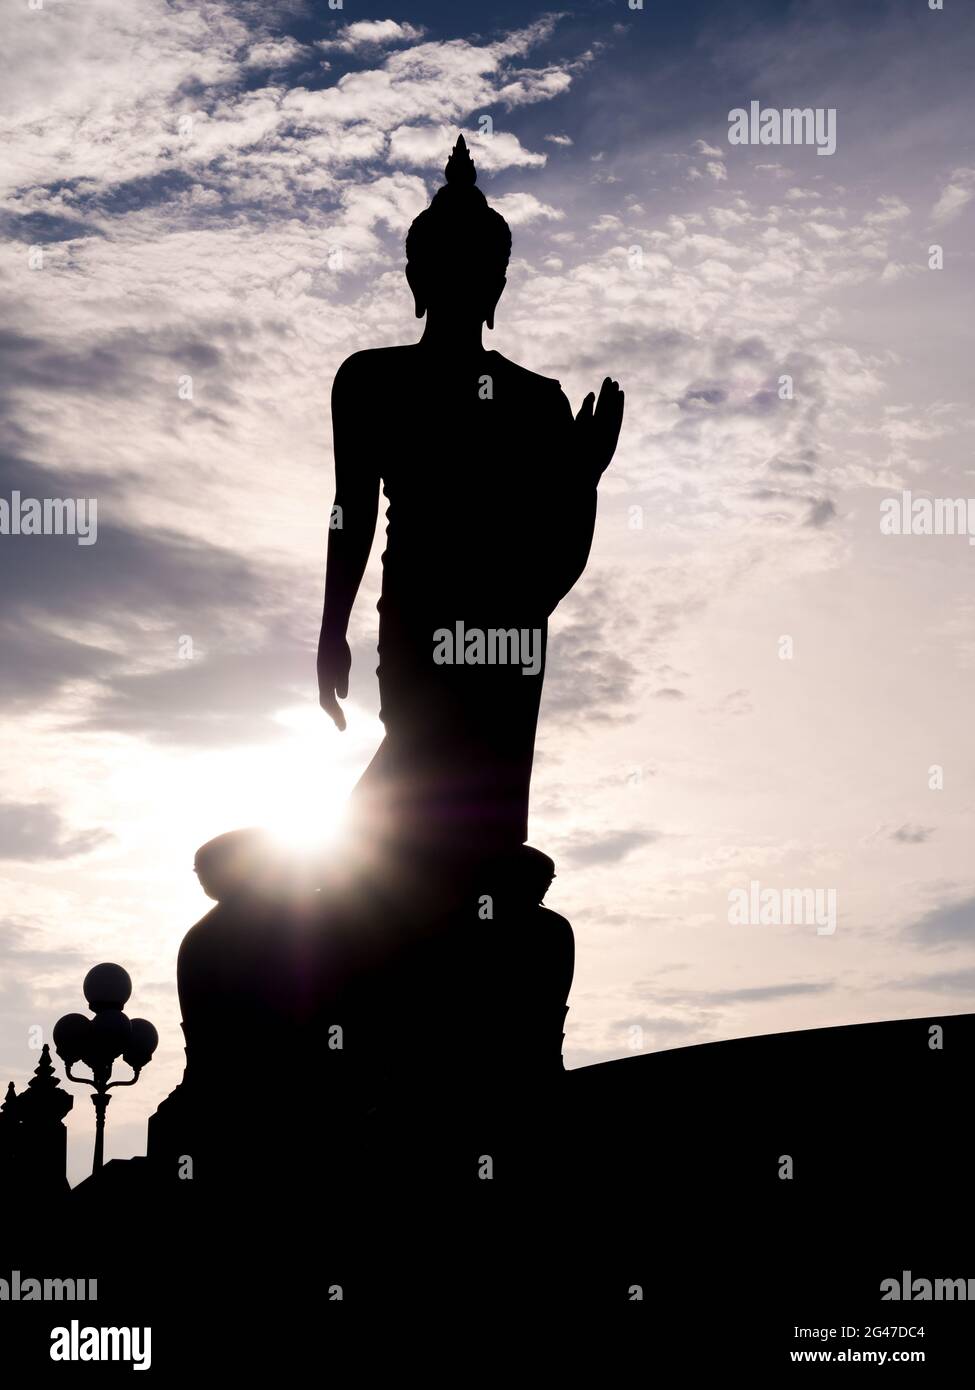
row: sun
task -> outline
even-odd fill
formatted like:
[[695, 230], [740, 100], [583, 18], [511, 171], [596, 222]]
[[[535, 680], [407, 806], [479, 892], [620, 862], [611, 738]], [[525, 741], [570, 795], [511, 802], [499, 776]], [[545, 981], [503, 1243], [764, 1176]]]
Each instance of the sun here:
[[254, 822], [264, 827], [278, 843], [287, 848], [300, 851], [312, 851], [326, 846], [335, 841], [345, 817], [345, 797], [337, 798], [333, 787], [324, 791], [319, 786], [309, 790], [307, 786], [308, 770], [306, 765], [289, 776], [282, 776], [274, 802], [266, 814]]
[[255, 827], [266, 829], [282, 847], [300, 853], [326, 847], [337, 839], [344, 823], [349, 796], [370, 754], [370, 739], [376, 737], [373, 730], [362, 729], [362, 743], [339, 735], [317, 706], [282, 711], [275, 721], [286, 728], [287, 736], [268, 744], [236, 748], [207, 756], [207, 773], [201, 780], [208, 834], [215, 835], [234, 828]]

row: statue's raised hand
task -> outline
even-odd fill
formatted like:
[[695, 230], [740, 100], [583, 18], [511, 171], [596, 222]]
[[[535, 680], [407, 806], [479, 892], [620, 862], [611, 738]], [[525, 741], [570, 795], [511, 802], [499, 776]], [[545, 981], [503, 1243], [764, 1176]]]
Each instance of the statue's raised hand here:
[[597, 401], [593, 392], [587, 395], [575, 419], [575, 435], [579, 461], [597, 481], [610, 463], [615, 453], [622, 423], [625, 397], [617, 382], [607, 377], [602, 383]]

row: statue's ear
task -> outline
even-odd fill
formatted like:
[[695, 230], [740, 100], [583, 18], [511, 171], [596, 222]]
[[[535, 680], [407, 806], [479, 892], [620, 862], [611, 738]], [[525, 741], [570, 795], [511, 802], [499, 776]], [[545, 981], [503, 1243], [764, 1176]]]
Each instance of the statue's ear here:
[[406, 277], [414, 298], [415, 308], [415, 317], [421, 320], [424, 316], [427, 308], [425, 298], [420, 289], [418, 278], [411, 266], [407, 263], [406, 272]]
[[495, 310], [506, 285], [506, 278], [502, 276], [497, 292], [494, 296], [489, 306], [485, 319], [486, 327], [490, 330], [494, 330], [494, 318]]

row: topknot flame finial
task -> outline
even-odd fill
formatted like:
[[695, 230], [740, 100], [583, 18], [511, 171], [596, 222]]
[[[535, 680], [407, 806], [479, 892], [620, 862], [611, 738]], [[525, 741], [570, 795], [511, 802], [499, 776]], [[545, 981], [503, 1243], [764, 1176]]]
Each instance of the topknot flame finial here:
[[466, 144], [463, 134], [460, 134], [445, 167], [444, 173], [447, 185], [453, 187], [473, 186], [476, 182], [477, 175], [475, 166]]
[[482, 190], [476, 186], [477, 173], [463, 134], [459, 134], [444, 170], [446, 182], [435, 191], [429, 207], [420, 212], [411, 224], [406, 240], [407, 263], [416, 276], [437, 274], [444, 261], [456, 256], [462, 245], [466, 254], [478, 257], [503, 271], [509, 260], [511, 249], [511, 235], [507, 223], [499, 212], [490, 208]]

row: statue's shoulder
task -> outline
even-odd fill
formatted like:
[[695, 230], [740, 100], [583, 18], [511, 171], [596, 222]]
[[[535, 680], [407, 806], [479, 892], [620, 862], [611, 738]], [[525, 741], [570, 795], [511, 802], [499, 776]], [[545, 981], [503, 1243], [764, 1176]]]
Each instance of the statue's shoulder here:
[[503, 398], [511, 402], [516, 412], [535, 421], [538, 428], [544, 431], [572, 427], [572, 409], [558, 379], [544, 376], [507, 359], [499, 353], [491, 352], [488, 357], [493, 375], [497, 378], [495, 384], [495, 399]]
[[208, 912], [188, 930], [182, 939], [179, 951], [180, 957], [191, 955], [199, 946], [206, 950], [208, 942], [225, 921], [227, 916], [227, 905], [217, 902], [212, 905]]
[[541, 375], [506, 358], [498, 352], [491, 351], [488, 355], [499, 372], [504, 376], [518, 389], [527, 395], [546, 396], [554, 396], [561, 392], [561, 384], [559, 380]]
[[354, 386], [359, 383], [375, 380], [397, 370], [402, 370], [411, 353], [411, 345], [400, 345], [365, 349], [354, 352], [341, 363], [334, 379], [335, 386]]

